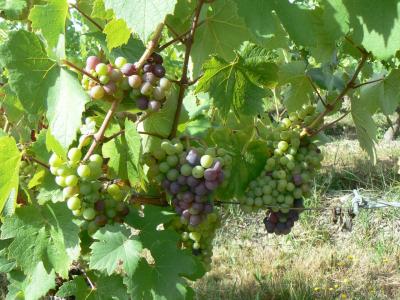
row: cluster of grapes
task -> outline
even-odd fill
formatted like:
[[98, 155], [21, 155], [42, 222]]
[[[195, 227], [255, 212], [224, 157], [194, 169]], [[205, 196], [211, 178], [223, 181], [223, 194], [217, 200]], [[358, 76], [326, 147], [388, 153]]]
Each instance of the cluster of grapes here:
[[284, 213], [280, 211], [277, 212], [269, 211], [263, 221], [266, 229], [268, 233], [274, 233], [278, 235], [282, 235], [289, 234], [296, 221], [299, 221], [299, 216], [303, 208], [304, 208], [303, 199], [295, 199], [293, 206], [294, 209], [290, 209], [288, 213]]
[[301, 132], [304, 126], [313, 122], [313, 118], [307, 118], [314, 115], [315, 110], [313, 106], [306, 106], [301, 111], [281, 120], [278, 124], [271, 125], [269, 128], [269, 136], [267, 136], [268, 156], [264, 170], [259, 177], [250, 183], [245, 195], [240, 201], [244, 210], [249, 211], [267, 206], [271, 212], [265, 221], [269, 233], [272, 229], [278, 234], [290, 231], [293, 222], [297, 220], [298, 216], [299, 210], [290, 210], [294, 207], [302, 207], [302, 197], [309, 197], [313, 179], [315, 172], [320, 168], [323, 157], [317, 146], [307, 137], [302, 137]]
[[[103, 174], [103, 158], [98, 154], [91, 155], [87, 163], [81, 162], [82, 154], [81, 148], [73, 148], [69, 149], [66, 160], [53, 153], [49, 160], [50, 167], [50, 171], [55, 177], [56, 184], [63, 188], [63, 197], [74, 216], [82, 218], [89, 223], [84, 223], [89, 233], [93, 233], [99, 228], [109, 223], [118, 222], [123, 222], [123, 218], [129, 214], [129, 207], [123, 201], [125, 197], [123, 190], [117, 184], [113, 183], [105, 186], [98, 180]], [[103, 192], [106, 190], [107, 194]]]
[[181, 238], [180, 237], [181, 244], [184, 249], [191, 249], [192, 253], [196, 256], [200, 258], [207, 270], [210, 269], [212, 253], [212, 242], [215, 236], [216, 230], [220, 224], [220, 220], [218, 215], [214, 212], [209, 214], [200, 225], [195, 227], [187, 224], [183, 224], [178, 217], [165, 227], [171, 228], [180, 234]]
[[37, 167], [36, 163], [33, 163], [23, 160], [20, 165], [19, 180], [19, 182], [25, 186], [28, 186], [29, 183], [36, 171]]
[[154, 174], [158, 174], [157, 179], [162, 183], [162, 187], [172, 196], [172, 204], [177, 212], [181, 217], [182, 223], [196, 226], [200, 224], [213, 209], [211, 198], [211, 194], [222, 184], [225, 178], [229, 176], [229, 171], [222, 169], [229, 166], [232, 160], [229, 154], [223, 149], [210, 148], [206, 149], [200, 148], [192, 148], [184, 149], [183, 144], [178, 141], [168, 141], [162, 141], [161, 148], [151, 152], [155, 160], [151, 165], [150, 168]]
[[128, 95], [131, 100], [135, 101], [137, 108], [144, 110], [158, 111], [163, 103], [165, 102], [166, 96], [171, 87], [171, 82], [165, 77], [165, 69], [162, 64], [164, 59], [158, 54], [154, 52], [141, 69], [138, 70], [134, 64], [128, 63], [126, 58], [122, 57], [118, 57], [113, 64], [108, 64], [101, 62], [100, 58], [93, 56], [87, 58], [85, 70], [98, 80], [98, 83], [88, 76], [84, 75], [82, 80], [82, 84], [85, 89], [89, 91], [90, 97], [96, 100], [101, 99], [113, 98], [122, 100]]

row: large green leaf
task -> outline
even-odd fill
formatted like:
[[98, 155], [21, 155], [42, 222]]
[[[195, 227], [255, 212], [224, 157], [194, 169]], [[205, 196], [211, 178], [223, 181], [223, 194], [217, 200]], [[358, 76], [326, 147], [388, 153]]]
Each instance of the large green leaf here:
[[239, 47], [241, 43], [249, 39], [250, 34], [242, 18], [238, 17], [236, 3], [231, 0], [220, 0], [212, 2], [212, 9], [208, 9], [205, 14], [205, 23], [200, 26], [197, 31], [194, 39], [194, 43], [191, 56], [194, 64], [194, 74], [197, 75], [203, 62], [208, 59], [209, 55], [216, 54], [223, 59], [228, 61], [233, 59], [235, 56], [234, 50]]
[[68, 3], [64, 0], [49, 0], [45, 5], [36, 5], [30, 10], [29, 19], [32, 23], [32, 28], [41, 32], [47, 41], [49, 54], [51, 55], [55, 54], [55, 57], [61, 58], [65, 58], [65, 24], [68, 12]]
[[79, 228], [73, 221], [72, 213], [67, 207], [65, 203], [59, 203], [55, 204], [47, 204], [43, 206], [34, 205], [18, 208], [13, 216], [6, 217], [1, 228], [1, 239], [7, 239], [14, 238], [9, 247], [9, 257], [15, 259], [18, 266], [22, 268], [26, 274], [32, 273], [39, 262], [43, 262], [46, 269], [50, 270], [53, 269], [64, 278], [68, 278], [68, 272], [72, 261], [78, 258], [80, 250], [79, 239]]
[[370, 112], [366, 108], [364, 104], [358, 99], [351, 99], [351, 113], [356, 129], [359, 142], [361, 147], [367, 152], [370, 157], [372, 162], [376, 163], [377, 156], [376, 152], [377, 132], [377, 128], [375, 123]]
[[15, 202], [18, 191], [19, 177], [19, 169], [21, 157], [21, 154], [18, 149], [15, 141], [12, 137], [5, 136], [0, 138], [0, 212], [2, 211], [6, 202], [8, 201], [11, 194], [13, 195], [11, 200], [13, 204]]
[[113, 19], [105, 25], [103, 32], [106, 34], [106, 39], [108, 48], [110, 51], [114, 48], [120, 47], [121, 46], [127, 44], [129, 39], [131, 35], [131, 32], [127, 26], [125, 21], [121, 19]]
[[78, 80], [74, 74], [61, 68], [59, 70], [57, 78], [53, 86], [49, 87], [47, 99], [47, 118], [49, 121], [49, 127], [53, 136], [54, 136], [64, 149], [68, 149], [71, 144], [76, 138], [76, 134], [81, 124], [81, 117], [85, 108], [85, 104], [89, 101], [89, 97], [82, 88]]
[[[365, 85], [361, 87], [360, 97], [360, 101], [363, 103], [370, 114], [374, 114], [379, 108], [386, 116], [392, 114], [400, 104], [400, 88], [399, 84], [400, 78], [400, 70], [394, 68], [390, 73], [384, 80], [374, 83]], [[382, 75], [378, 75], [377, 79], [382, 78]]]
[[303, 104], [307, 104], [312, 99], [313, 89], [309, 79], [306, 74], [306, 66], [304, 62], [300, 61], [296, 61], [283, 65], [282, 65], [279, 71], [279, 84], [284, 87], [289, 84], [289, 87], [285, 90], [284, 99], [284, 104], [289, 112], [295, 111], [301, 108]]
[[126, 119], [125, 124], [125, 137], [128, 149], [127, 172], [128, 178], [132, 186], [136, 186], [143, 185], [144, 179], [145, 181], [145, 176], [143, 168], [140, 162], [140, 158], [142, 153], [141, 138], [136, 129], [136, 125], [132, 122]]
[[58, 72], [58, 68], [55, 63], [48, 58], [45, 50], [39, 38], [35, 34], [22, 30], [10, 32], [9, 36], [9, 40], [0, 46], [0, 64], [7, 68], [9, 72], [9, 83], [11, 87], [16, 93], [25, 109], [32, 114], [37, 114], [44, 109], [49, 88], [54, 85]]
[[56, 282], [55, 283], [56, 275], [53, 269], [49, 272], [44, 268], [43, 262], [39, 262], [36, 266], [31, 273], [24, 277], [21, 272], [11, 272], [9, 276], [10, 285], [7, 287], [11, 290], [7, 296], [7, 299], [18, 299], [17, 294], [23, 296], [25, 300], [37, 300], [46, 295], [49, 290], [55, 288]]
[[109, 275], [123, 271], [129, 276], [132, 276], [138, 265], [142, 248], [141, 242], [136, 238], [131, 236], [131, 231], [122, 225], [110, 225], [98, 230], [93, 237], [96, 241], [91, 246], [92, 251], [89, 264], [90, 268], [102, 271]]
[[28, 0], [0, 0], [0, 12], [1, 12], [0, 16], [12, 20], [17, 20], [21, 19], [25, 17], [28, 10], [28, 6], [29, 6]]
[[163, 22], [168, 14], [173, 13], [177, 0], [132, 0], [128, 1], [124, 0], [104, 0], [105, 7], [113, 10], [117, 18], [124, 20], [130, 29], [137, 33], [143, 42], [146, 42], [158, 24]]
[[[265, 91], [253, 83], [246, 72], [246, 67], [242, 65], [239, 55], [235, 60], [229, 63], [218, 57], [213, 57], [203, 65], [204, 75], [199, 82], [195, 92], [209, 92], [213, 99], [214, 105], [220, 110], [222, 118], [226, 119], [231, 108], [235, 113], [254, 114], [262, 110], [262, 100], [266, 95]], [[256, 72], [258, 71], [252, 68], [252, 71]]]

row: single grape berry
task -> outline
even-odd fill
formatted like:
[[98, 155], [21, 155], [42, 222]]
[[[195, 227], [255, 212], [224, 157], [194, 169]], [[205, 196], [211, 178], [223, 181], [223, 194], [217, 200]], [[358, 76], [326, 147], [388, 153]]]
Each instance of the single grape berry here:
[[151, 100], [153, 101], [149, 101], [148, 108], [152, 111], [156, 112], [160, 110], [161, 106], [161, 103], [155, 100]]
[[163, 63], [163, 59], [161, 55], [155, 52], [153, 52], [150, 59], [151, 59], [152, 62], [156, 64], [161, 64]]
[[146, 97], [143, 96], [136, 99], [136, 106], [141, 110], [147, 110], [148, 108], [149, 101], [148, 100]]
[[149, 63], [148, 63], [144, 65], [143, 68], [143, 72], [147, 73], [148, 72], [152, 72], [153, 70], [153, 65]]
[[135, 74], [136, 73], [136, 69], [135, 65], [130, 63], [126, 63], [121, 69], [121, 72], [126, 76], [130, 76]]
[[96, 85], [91, 88], [89, 93], [91, 98], [95, 99], [96, 100], [102, 99], [104, 97], [105, 91], [103, 87], [99, 85]]
[[133, 75], [128, 78], [128, 80], [129, 84], [132, 88], [137, 89], [142, 85], [142, 80], [140, 76], [138, 75]]
[[127, 63], [127, 59], [123, 57], [118, 57], [115, 61], [115, 65], [117, 68], [121, 68]]
[[95, 56], [89, 56], [86, 61], [86, 70], [91, 71], [91, 70], [95, 70], [96, 66], [101, 62], [99, 58]]
[[160, 78], [164, 77], [166, 72], [164, 67], [161, 65], [155, 65], [153, 68], [153, 74], [159, 78]]

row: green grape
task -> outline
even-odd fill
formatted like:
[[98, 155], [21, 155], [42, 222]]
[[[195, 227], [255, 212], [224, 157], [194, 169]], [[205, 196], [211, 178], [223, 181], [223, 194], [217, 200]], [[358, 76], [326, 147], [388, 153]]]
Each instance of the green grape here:
[[112, 184], [107, 187], [107, 193], [116, 200], [121, 200], [123, 196], [120, 188], [117, 184]]
[[68, 151], [68, 155], [67, 155], [70, 161], [71, 160], [73, 162], [78, 162], [80, 161], [82, 157], [82, 153], [80, 149], [78, 148], [72, 148]]
[[89, 161], [97, 164], [97, 166], [102, 167], [103, 163], [103, 159], [101, 155], [97, 154], [94, 154], [89, 157]]
[[82, 210], [78, 209], [76, 210], [72, 210], [72, 214], [77, 217], [81, 216], [82, 214]]
[[74, 175], [70, 175], [65, 178], [65, 184], [70, 187], [76, 186], [78, 183], [78, 177]]
[[119, 57], [117, 58], [116, 59], [114, 65], [118, 68], [120, 69], [121, 68], [127, 63], [127, 59], [123, 57]]
[[204, 168], [201, 166], [195, 166], [192, 170], [192, 176], [199, 179], [200, 177], [201, 179], [204, 175]]
[[88, 182], [81, 182], [80, 185], [80, 192], [82, 195], [86, 195], [86, 196], [91, 194], [93, 192], [92, 188], [92, 184]]
[[110, 77], [107, 75], [101, 75], [99, 78], [99, 80], [101, 84], [106, 84], [110, 81]]
[[73, 196], [67, 200], [67, 205], [69, 209], [74, 211], [75, 210], [79, 210], [81, 207], [81, 199], [76, 196]]
[[108, 68], [106, 64], [102, 63], [101, 63], [97, 65], [95, 69], [96, 73], [100, 76], [103, 76], [108, 74]]
[[192, 169], [193, 169], [189, 164], [185, 164], [181, 166], [180, 173], [184, 176], [190, 176], [192, 173]]
[[103, 98], [105, 94], [105, 91], [103, 87], [99, 85], [96, 85], [91, 88], [89, 93], [91, 98], [96, 99], [94, 100], [99, 100]]
[[160, 162], [159, 168], [160, 172], [165, 173], [167, 173], [169, 171], [170, 167], [168, 163], [166, 162], [162, 162], [161, 164]]
[[49, 163], [51, 167], [55, 167], [55, 168], [59, 167], [64, 163], [62, 159], [54, 153], [50, 156]]
[[168, 156], [166, 161], [169, 166], [171, 167], [175, 167], [179, 163], [179, 159], [177, 155], [171, 155], [169, 156]]
[[89, 178], [91, 174], [91, 170], [89, 166], [87, 165], [80, 165], [77, 170], [77, 172], [78, 176], [85, 179]]
[[62, 187], [66, 187], [67, 186], [66, 182], [66, 178], [63, 176], [56, 176], [55, 180], [56, 184]]
[[75, 195], [79, 194], [79, 190], [78, 186], [74, 186], [72, 187], [68, 186], [63, 189], [63, 198], [66, 199]]
[[88, 208], [84, 209], [82, 214], [84, 219], [89, 221], [94, 219], [96, 215], [96, 213], [94, 209], [92, 208]]
[[106, 214], [109, 218], [113, 218], [117, 215], [115, 210], [113, 209], [108, 209], [106, 210]]
[[173, 181], [177, 180], [177, 179], [179, 175], [179, 174], [178, 170], [174, 169], [170, 169], [167, 173], [167, 175], [166, 175], [168, 180]]
[[214, 162], [214, 158], [210, 155], [203, 155], [200, 160], [200, 163], [202, 167], [206, 169], [211, 167], [212, 166]]

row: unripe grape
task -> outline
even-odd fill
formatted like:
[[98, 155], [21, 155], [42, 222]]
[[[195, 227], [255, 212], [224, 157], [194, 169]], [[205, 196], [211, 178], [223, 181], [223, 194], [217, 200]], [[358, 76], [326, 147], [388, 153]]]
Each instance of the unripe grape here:
[[199, 179], [200, 177], [201, 179], [204, 175], [204, 168], [201, 166], [195, 166], [192, 171], [192, 176]]
[[78, 217], [82, 215], [82, 210], [78, 209], [79, 210], [73, 210], [72, 213], [74, 216]]
[[89, 157], [89, 161], [95, 163], [98, 167], [102, 167], [103, 163], [103, 159], [101, 155], [97, 154], [94, 154]]
[[140, 76], [138, 75], [131, 75], [128, 79], [129, 84], [132, 88], [137, 89], [142, 85], [142, 80]]
[[70, 198], [67, 201], [67, 205], [70, 210], [79, 210], [81, 207], [81, 202], [80, 198], [76, 197], [78, 196], [74, 196]]
[[90, 170], [89, 166], [85, 165], [80, 165], [77, 170], [77, 174], [82, 178], [89, 178], [91, 174], [91, 170]]
[[203, 168], [210, 168], [212, 165], [214, 161], [214, 158], [210, 155], [203, 155], [200, 160], [200, 163]]
[[83, 218], [86, 220], [92, 220], [96, 217], [96, 213], [94, 209], [92, 208], [86, 208], [85, 210], [84, 208], [82, 215], [83, 213]]
[[91, 183], [85, 182], [81, 182], [80, 185], [80, 192], [81, 194], [86, 196], [91, 194], [93, 192]]
[[167, 162], [169, 166], [174, 167], [178, 164], [179, 160], [178, 156], [176, 155], [170, 155], [169, 157], [168, 155], [166, 162]]
[[88, 71], [93, 70], [95, 69], [97, 65], [101, 62], [99, 58], [95, 56], [89, 56], [86, 61], [86, 68]]
[[116, 82], [120, 81], [123, 77], [123, 75], [121, 71], [117, 69], [113, 69], [110, 73], [109, 75], [111, 80], [115, 82]]
[[100, 76], [107, 75], [108, 71], [108, 69], [107, 65], [103, 63], [99, 63], [96, 67], [95, 69], [96, 73]]
[[74, 175], [70, 175], [65, 178], [65, 184], [70, 187], [76, 186], [78, 183], [78, 177]]
[[160, 101], [164, 100], [165, 98], [165, 91], [160, 87], [155, 87], [153, 91], [153, 96], [155, 100]]
[[115, 63], [114, 63], [117, 68], [121, 68], [127, 63], [127, 59], [124, 57], [118, 57], [115, 61]]
[[180, 173], [184, 176], [190, 176], [192, 173], [192, 168], [189, 164], [185, 164], [181, 166]]
[[140, 90], [143, 95], [150, 96], [152, 93], [154, 88], [151, 83], [147, 82], [144, 82], [142, 85]]
[[167, 176], [168, 180], [173, 181], [174, 181], [178, 178], [179, 174], [179, 172], [175, 169], [171, 169], [167, 172]]
[[172, 83], [166, 78], [161, 78], [159, 82], [159, 86], [165, 91], [169, 91], [171, 87]]
[[63, 176], [56, 176], [55, 180], [56, 184], [62, 187], [66, 187], [67, 185], [65, 179], [65, 177]]
[[107, 75], [101, 75], [99, 78], [100, 83], [104, 85], [105, 84], [109, 83], [110, 79], [111, 78]]
[[78, 148], [72, 148], [68, 151], [68, 155], [67, 155], [70, 161], [75, 162], [76, 162], [80, 161], [82, 157], [82, 153], [80, 149]]
[[79, 190], [78, 186], [68, 187], [70, 186], [63, 188], [63, 198], [66, 199], [73, 196], [77, 194], [79, 194]]
[[155, 84], [158, 78], [152, 73], [150, 72], [146, 72], [148, 73], [143, 74], [143, 78], [142, 78], [144, 82], [147, 82], [153, 85]]
[[104, 97], [105, 91], [103, 87], [99, 85], [97, 85], [91, 88], [89, 93], [91, 98], [95, 99], [96, 100], [102, 99]]
[[151, 100], [150, 102], [149, 100], [148, 107], [149, 109], [154, 112], [158, 112], [159, 111], [161, 107], [161, 103], [155, 100]]
[[129, 79], [126, 77], [122, 79], [120, 83], [120, 88], [124, 91], [126, 91], [130, 89], [131, 88], [129, 84]]
[[135, 74], [136, 73], [136, 69], [135, 65], [130, 63], [127, 63], [125, 64], [120, 68], [122, 73], [126, 76], [130, 76]]

